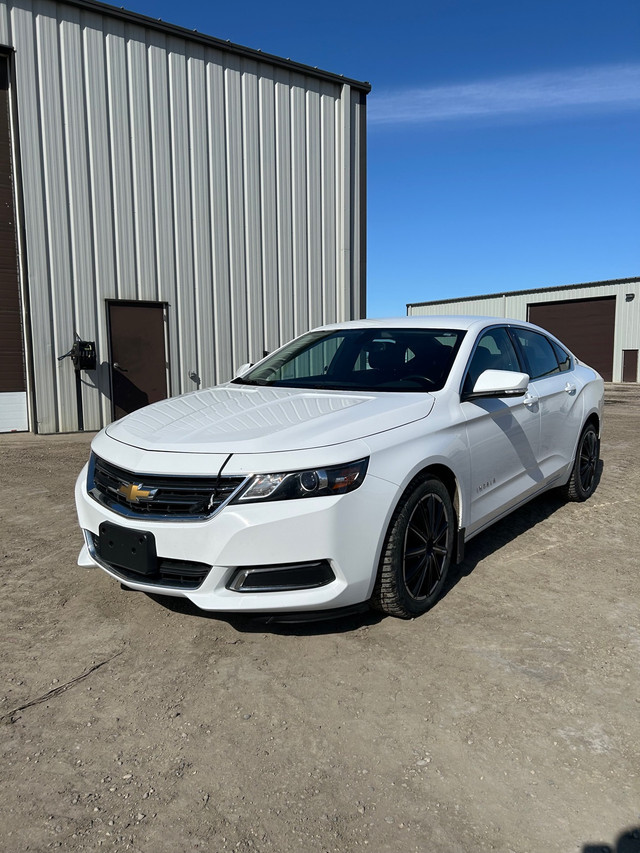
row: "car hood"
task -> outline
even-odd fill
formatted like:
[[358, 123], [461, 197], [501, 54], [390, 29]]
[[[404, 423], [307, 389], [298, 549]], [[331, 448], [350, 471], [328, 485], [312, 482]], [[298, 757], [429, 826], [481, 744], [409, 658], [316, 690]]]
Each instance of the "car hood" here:
[[263, 453], [310, 449], [361, 439], [427, 417], [435, 400], [428, 393], [353, 393], [296, 389], [249, 387], [230, 384], [165, 400], [145, 407], [108, 426], [105, 431], [109, 437], [125, 444], [145, 450], [193, 453]]

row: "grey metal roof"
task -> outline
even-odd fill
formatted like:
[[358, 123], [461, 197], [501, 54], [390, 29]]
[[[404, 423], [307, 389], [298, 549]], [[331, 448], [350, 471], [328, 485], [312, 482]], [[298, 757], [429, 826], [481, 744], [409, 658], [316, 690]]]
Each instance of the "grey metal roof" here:
[[505, 296], [513, 296], [536, 293], [567, 291], [579, 288], [600, 287], [608, 285], [612, 285], [633, 283], [640, 280], [640, 276], [633, 277], [593, 282], [529, 289], [509, 291], [502, 291], [494, 293], [456, 297], [447, 299], [420, 302], [406, 303], [407, 308], [413, 307], [443, 304], [449, 304], [453, 302], [458, 302], [499, 298]]
[[371, 89], [370, 83], [360, 81], [300, 63], [258, 50], [250, 48], [204, 34], [194, 29], [189, 29], [154, 18], [94, 0], [63, 0], [66, 4], [150, 28], [194, 42], [255, 60], [261, 61], [321, 79], [348, 85], [367, 94]]

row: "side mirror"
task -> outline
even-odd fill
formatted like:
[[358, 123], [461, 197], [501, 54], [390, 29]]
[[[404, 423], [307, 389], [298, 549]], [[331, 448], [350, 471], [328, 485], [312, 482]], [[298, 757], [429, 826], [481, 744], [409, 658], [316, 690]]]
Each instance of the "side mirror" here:
[[246, 374], [253, 365], [253, 363], [245, 363], [235, 370], [235, 378], [239, 378]]
[[484, 398], [500, 398], [525, 396], [531, 378], [527, 374], [513, 371], [489, 369], [483, 372], [476, 381], [472, 391], [464, 396], [463, 400], [470, 400]]

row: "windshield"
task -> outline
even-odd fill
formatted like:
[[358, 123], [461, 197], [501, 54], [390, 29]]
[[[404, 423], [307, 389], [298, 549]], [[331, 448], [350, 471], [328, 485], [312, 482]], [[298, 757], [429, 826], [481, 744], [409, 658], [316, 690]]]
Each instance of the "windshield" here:
[[234, 379], [234, 383], [278, 387], [371, 391], [407, 392], [434, 391], [441, 389], [444, 385], [465, 332], [460, 330], [434, 329], [408, 329], [350, 328], [331, 331], [318, 331], [310, 332], [293, 341], [241, 377]]

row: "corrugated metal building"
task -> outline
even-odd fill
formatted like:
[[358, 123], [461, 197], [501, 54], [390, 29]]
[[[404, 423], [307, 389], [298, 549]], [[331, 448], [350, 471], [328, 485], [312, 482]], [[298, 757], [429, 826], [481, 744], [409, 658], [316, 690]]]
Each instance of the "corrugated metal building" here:
[[540, 289], [516, 291], [452, 300], [444, 300], [407, 304], [407, 313], [411, 316], [449, 314], [459, 314], [504, 317], [530, 321], [549, 330], [567, 345], [578, 357], [598, 370], [606, 381], [623, 382], [640, 382], [638, 355], [640, 344], [640, 277], [607, 281]]
[[[7, 0], [0, 5], [0, 193], [4, 220], [0, 225], [0, 428], [55, 432], [97, 428], [140, 404], [228, 379], [239, 364], [253, 360], [311, 326], [365, 315], [365, 100], [370, 86], [88, 0]], [[77, 373], [70, 359], [57, 360], [69, 351], [75, 336], [96, 343], [97, 367]]]

